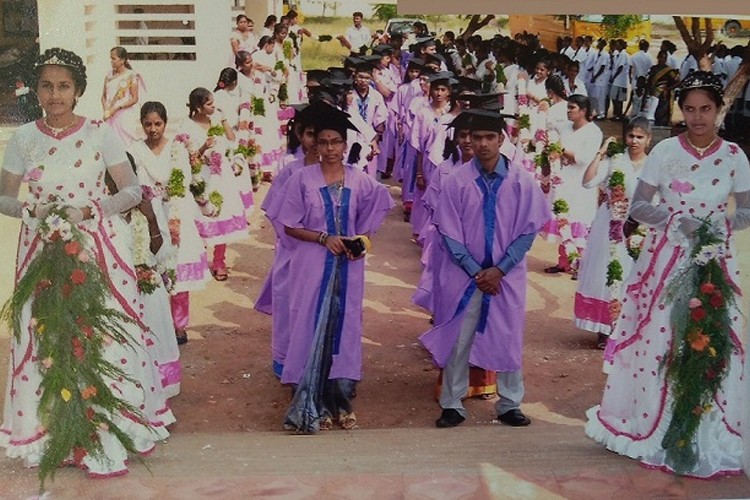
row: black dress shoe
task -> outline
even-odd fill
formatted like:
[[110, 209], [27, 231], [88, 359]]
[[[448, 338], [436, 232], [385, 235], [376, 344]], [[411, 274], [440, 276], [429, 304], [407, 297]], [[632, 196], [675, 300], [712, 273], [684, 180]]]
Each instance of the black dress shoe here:
[[555, 274], [565, 272], [565, 269], [562, 268], [556, 265], [548, 267], [543, 270], [547, 274]]
[[522, 413], [520, 409], [512, 409], [498, 416], [498, 420], [503, 423], [514, 427], [527, 426], [531, 423], [530, 419]]
[[436, 426], [439, 428], [445, 428], [454, 427], [462, 423], [465, 419], [457, 410], [453, 409], [443, 409], [441, 416], [436, 421]]

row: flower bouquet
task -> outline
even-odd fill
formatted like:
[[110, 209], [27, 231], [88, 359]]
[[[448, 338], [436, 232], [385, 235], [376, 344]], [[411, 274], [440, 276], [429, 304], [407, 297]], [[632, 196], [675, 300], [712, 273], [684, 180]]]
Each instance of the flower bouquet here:
[[691, 259], [668, 285], [667, 296], [672, 305], [671, 318], [674, 336], [671, 348], [661, 365], [671, 386], [672, 400], [672, 418], [661, 444], [666, 451], [667, 463], [678, 473], [690, 472], [697, 461], [697, 452], [693, 440], [703, 417], [712, 410], [712, 401], [720, 390], [726, 376], [731, 354], [739, 347], [732, 333], [732, 322], [730, 310], [736, 303], [734, 284], [729, 280], [724, 270], [726, 255], [726, 236], [714, 229], [709, 220], [703, 220], [703, 224], [695, 233], [696, 243], [690, 255]]
[[[37, 472], [43, 489], [46, 478], [52, 477], [61, 465], [72, 457], [79, 463], [87, 455], [103, 460], [107, 458], [100, 440], [100, 432], [109, 432], [130, 452], [136, 452], [133, 441], [112, 420], [113, 415], [128, 414], [144, 425], [149, 425], [139, 409], [119, 398], [111, 389], [108, 381], [119, 378], [136, 383], [126, 372], [106, 359], [104, 349], [113, 342], [127, 345], [134, 341], [124, 327], [135, 320], [123, 312], [111, 308], [107, 303], [111, 291], [86, 233], [68, 221], [65, 206], [57, 206], [38, 224], [37, 229], [43, 244], [17, 283], [12, 295], [0, 312], [2, 319], [8, 322], [15, 338], [19, 341], [28, 333], [32, 335], [35, 357], [42, 380], [38, 389], [40, 396], [37, 412], [46, 441]], [[30, 304], [31, 319], [28, 324], [22, 324], [22, 317]]]

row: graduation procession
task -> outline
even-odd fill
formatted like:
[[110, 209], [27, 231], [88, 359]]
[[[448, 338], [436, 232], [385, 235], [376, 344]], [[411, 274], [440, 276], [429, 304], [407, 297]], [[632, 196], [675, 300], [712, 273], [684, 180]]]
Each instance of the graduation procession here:
[[[746, 474], [748, 392], [745, 359], [748, 305], [742, 291], [749, 278], [750, 172], [747, 155], [750, 124], [750, 43], [724, 38], [675, 58], [686, 39], [639, 40], [571, 33], [547, 47], [537, 34], [488, 28], [456, 34], [412, 18], [399, 30], [371, 30], [363, 12], [354, 11], [341, 35], [320, 32], [290, 5], [281, 16], [253, 19], [250, 10], [236, 15], [216, 72], [201, 71], [201, 60], [163, 46], [152, 58], [138, 47], [153, 47], [161, 29], [151, 20], [133, 26], [143, 36], [108, 48], [106, 75], [92, 73], [90, 59], [77, 46], [37, 46], [22, 83], [34, 102], [1, 140], [0, 227], [7, 233], [1, 339], [7, 361], [0, 445], [17, 475], [37, 476], [41, 491], [54, 485], [55, 471], [73, 466], [92, 479], [127, 475], [138, 459], [157, 463], [173, 438], [207, 429], [343, 440], [369, 429], [430, 428], [436, 441], [469, 427], [479, 433], [510, 432], [530, 441], [549, 413], [573, 422], [581, 443], [664, 476], [713, 480]], [[194, 71], [178, 74], [169, 99], [144, 68], [154, 63], [193, 64]], [[340, 64], [314, 68], [312, 44], [336, 46]], [[125, 14], [135, 24], [143, 8]]]

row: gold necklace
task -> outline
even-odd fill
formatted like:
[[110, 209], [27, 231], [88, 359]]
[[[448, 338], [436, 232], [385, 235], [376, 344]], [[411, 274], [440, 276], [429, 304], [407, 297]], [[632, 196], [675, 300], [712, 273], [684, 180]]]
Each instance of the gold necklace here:
[[711, 142], [707, 146], [703, 147], [699, 147], [692, 143], [687, 134], [686, 133], [685, 137], [689, 145], [697, 152], [700, 157], [703, 157], [706, 151], [712, 147], [717, 140], [719, 136], [715, 136]]
[[43, 119], [45, 125], [52, 134], [57, 137], [64, 132], [75, 125], [78, 121], [78, 117], [74, 115], [73, 121], [69, 124], [65, 126], [61, 127], [54, 127], [49, 124], [46, 117]]

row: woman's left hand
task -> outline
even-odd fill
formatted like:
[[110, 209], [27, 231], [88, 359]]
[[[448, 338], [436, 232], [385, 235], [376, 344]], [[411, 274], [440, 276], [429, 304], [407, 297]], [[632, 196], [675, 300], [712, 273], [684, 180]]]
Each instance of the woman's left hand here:
[[326, 239], [325, 244], [326, 248], [332, 253], [337, 256], [344, 254], [347, 254], [348, 257], [351, 257], [346, 247], [341, 238], [337, 236], [329, 235]]

